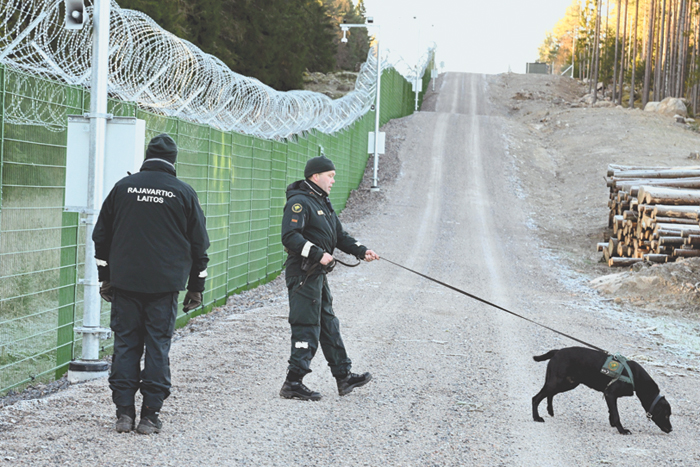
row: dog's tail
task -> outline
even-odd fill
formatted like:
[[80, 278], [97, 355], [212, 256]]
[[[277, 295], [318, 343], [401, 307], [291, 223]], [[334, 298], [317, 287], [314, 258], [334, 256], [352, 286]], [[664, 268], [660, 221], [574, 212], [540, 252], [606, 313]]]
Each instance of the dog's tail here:
[[533, 356], [533, 359], [538, 362], [539, 362], [551, 359], [558, 351], [558, 349], [556, 350], [551, 350], [548, 352], [542, 355], [538, 356]]

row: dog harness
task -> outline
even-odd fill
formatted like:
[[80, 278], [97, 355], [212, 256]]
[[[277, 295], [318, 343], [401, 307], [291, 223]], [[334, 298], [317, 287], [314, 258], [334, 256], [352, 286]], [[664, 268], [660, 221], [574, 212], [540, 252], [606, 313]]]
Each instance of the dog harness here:
[[[601, 370], [602, 373], [612, 378], [608, 386], [619, 380], [632, 385], [634, 391], [634, 382], [631, 370], [627, 363], [627, 359], [619, 354], [615, 355], [609, 355]], [[625, 369], [628, 376], [622, 374]]]

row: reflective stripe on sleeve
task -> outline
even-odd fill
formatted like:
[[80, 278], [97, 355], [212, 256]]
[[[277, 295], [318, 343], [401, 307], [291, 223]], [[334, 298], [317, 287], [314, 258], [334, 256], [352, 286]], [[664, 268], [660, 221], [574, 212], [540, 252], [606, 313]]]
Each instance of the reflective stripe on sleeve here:
[[201, 271], [198, 276], [200, 278], [206, 278], [208, 275], [206, 268], [205, 270]]
[[108, 266], [108, 265], [107, 261], [95, 258], [97, 267], [104, 267]]
[[311, 247], [315, 245], [314, 244], [308, 241], [307, 241], [304, 246], [301, 253], [301, 256], [306, 257], [309, 255]]

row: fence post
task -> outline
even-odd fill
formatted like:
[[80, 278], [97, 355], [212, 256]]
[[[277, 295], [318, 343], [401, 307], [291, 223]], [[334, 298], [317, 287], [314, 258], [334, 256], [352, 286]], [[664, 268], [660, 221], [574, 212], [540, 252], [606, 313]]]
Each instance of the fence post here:
[[5, 105], [6, 83], [6, 69], [4, 65], [0, 64], [0, 83], [1, 87], [0, 92], [1, 93], [0, 98], [0, 233], [2, 230], [2, 218], [1, 214], [3, 205], [2, 192], [3, 194], [2, 186], [3, 176], [4, 154], [5, 138], [4, 140], [5, 128]]
[[60, 259], [58, 321], [56, 355], [56, 379], [60, 378], [66, 371], [68, 367], [68, 363], [72, 360], [74, 351], [74, 335], [73, 328], [75, 320], [75, 315], [77, 295], [77, 277], [78, 249], [79, 212], [62, 212], [62, 219]]

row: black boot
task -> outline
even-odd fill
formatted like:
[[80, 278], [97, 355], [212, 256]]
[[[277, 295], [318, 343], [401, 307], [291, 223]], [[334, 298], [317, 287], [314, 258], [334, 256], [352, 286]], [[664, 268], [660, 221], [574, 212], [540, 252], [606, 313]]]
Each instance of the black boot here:
[[142, 406], [141, 414], [141, 418], [138, 426], [136, 429], [137, 433], [151, 435], [149, 434], [159, 433], [162, 427], [162, 423], [158, 417], [160, 411], [146, 406]]
[[117, 406], [116, 415], [118, 419], [115, 427], [116, 431], [120, 433], [124, 433], [129, 432], [134, 429], [135, 425], [135, 408], [132, 404], [131, 406]]
[[350, 373], [340, 377], [336, 377], [339, 395], [342, 396], [349, 394], [354, 388], [359, 387], [364, 385], [372, 379], [371, 373], [366, 372], [361, 375]]
[[295, 373], [289, 372], [287, 377], [280, 391], [280, 397], [288, 399], [295, 399], [317, 401], [323, 397], [320, 393], [311, 390], [302, 383], [303, 376]]

